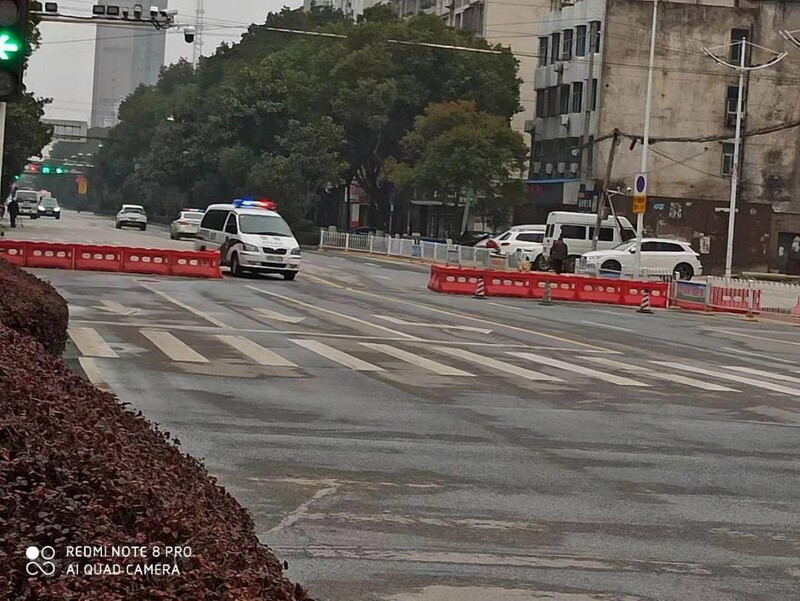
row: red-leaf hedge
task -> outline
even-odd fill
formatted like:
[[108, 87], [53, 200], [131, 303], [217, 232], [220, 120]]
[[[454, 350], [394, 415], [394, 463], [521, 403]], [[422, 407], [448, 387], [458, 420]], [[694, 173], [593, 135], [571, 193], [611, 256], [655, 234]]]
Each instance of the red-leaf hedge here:
[[[73, 601], [151, 600], [188, 601], [310, 600], [303, 589], [284, 578], [282, 566], [269, 549], [259, 544], [250, 515], [212, 478], [198, 461], [180, 451], [169, 435], [125, 408], [111, 395], [100, 391], [81, 378], [29, 336], [0, 324], [0, 600]], [[141, 575], [93, 576], [81, 573], [86, 565], [113, 562], [125, 564], [160, 563], [156, 560], [66, 560], [66, 548], [72, 545], [147, 547], [190, 546], [192, 557], [176, 560], [181, 575]], [[13, 314], [7, 301], [1, 318], [23, 326], [23, 330], [43, 334], [53, 350], [63, 344], [66, 321], [49, 327]], [[27, 575], [26, 549], [31, 545], [55, 548], [55, 576]], [[19, 281], [49, 306], [59, 304], [27, 277], [8, 273], [6, 266], [0, 276], [0, 291]], [[79, 566], [77, 575], [66, 574], [68, 562]], [[22, 302], [16, 306], [28, 311], [28, 305]]]
[[56, 292], [53, 287], [32, 275], [0, 259], [0, 322], [13, 329], [28, 334], [40, 342], [49, 353], [59, 355], [64, 352], [67, 336], [68, 314], [67, 302]]

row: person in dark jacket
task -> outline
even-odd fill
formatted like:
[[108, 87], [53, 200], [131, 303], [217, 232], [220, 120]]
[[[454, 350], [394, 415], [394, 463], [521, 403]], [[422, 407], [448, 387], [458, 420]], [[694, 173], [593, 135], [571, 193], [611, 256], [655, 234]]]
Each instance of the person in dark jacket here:
[[16, 221], [19, 211], [19, 206], [17, 200], [12, 198], [12, 200], [8, 204], [8, 210], [11, 228], [16, 228]]
[[564, 270], [565, 263], [568, 257], [568, 249], [567, 244], [563, 241], [563, 237], [561, 236], [556, 240], [554, 241], [550, 252], [550, 258], [556, 274], [561, 274]]

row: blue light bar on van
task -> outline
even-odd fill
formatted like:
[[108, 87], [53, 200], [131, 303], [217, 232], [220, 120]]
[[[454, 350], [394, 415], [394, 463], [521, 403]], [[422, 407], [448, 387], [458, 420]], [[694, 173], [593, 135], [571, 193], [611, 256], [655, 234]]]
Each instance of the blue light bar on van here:
[[235, 208], [259, 208], [273, 211], [277, 210], [277, 206], [274, 202], [267, 199], [258, 199], [247, 198], [243, 199], [235, 199], [232, 203]]

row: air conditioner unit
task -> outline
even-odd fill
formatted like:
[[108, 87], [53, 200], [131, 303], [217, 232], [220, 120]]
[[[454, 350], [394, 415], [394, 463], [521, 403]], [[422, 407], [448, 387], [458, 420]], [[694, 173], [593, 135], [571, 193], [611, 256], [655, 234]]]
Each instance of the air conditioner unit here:
[[557, 72], [563, 72], [564, 70], [564, 63], [562, 62], [558, 62], [554, 64], [554, 71]]
[[570, 172], [573, 173], [577, 173], [579, 165], [577, 164], [579, 163], [571, 163], [570, 166]]
[[545, 172], [548, 174], [552, 174], [553, 172], [553, 164], [551, 163], [547, 163], [545, 166]]
[[524, 125], [524, 131], [528, 133], [532, 132], [535, 130], [535, 126], [536, 124], [535, 120], [525, 120]]
[[567, 114], [562, 114], [561, 116], [560, 114], [561, 125], [564, 126], [568, 126], [570, 121], [570, 116]]
[[541, 171], [541, 167], [542, 163], [537, 161], [535, 162], [533, 162], [533, 172], [538, 174]]
[[557, 166], [557, 171], [559, 174], [563, 174], [564, 173], [566, 168], [566, 164], [564, 162], [560, 162]]

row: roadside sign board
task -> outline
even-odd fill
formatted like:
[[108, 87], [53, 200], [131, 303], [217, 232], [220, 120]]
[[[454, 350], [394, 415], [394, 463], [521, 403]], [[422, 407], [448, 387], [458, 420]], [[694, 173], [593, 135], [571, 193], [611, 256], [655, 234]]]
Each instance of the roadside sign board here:
[[641, 214], [646, 212], [647, 198], [646, 196], [633, 196], [633, 214]]
[[641, 214], [646, 212], [647, 198], [647, 177], [645, 173], [637, 173], [634, 180], [633, 212], [636, 214]]

